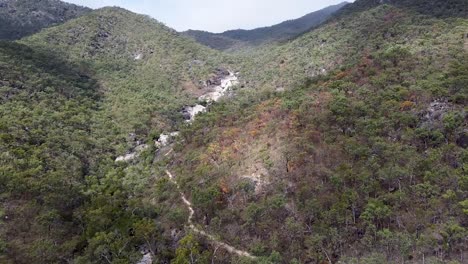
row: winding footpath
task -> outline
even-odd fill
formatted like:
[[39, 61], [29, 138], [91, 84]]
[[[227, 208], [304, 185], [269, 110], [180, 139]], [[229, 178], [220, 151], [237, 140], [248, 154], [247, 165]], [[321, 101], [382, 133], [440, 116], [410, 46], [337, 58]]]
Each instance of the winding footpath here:
[[175, 179], [173, 175], [166, 169], [166, 174], [167, 174], [171, 182], [176, 185], [177, 189], [179, 190], [180, 196], [184, 203], [186, 205], [190, 212], [188, 220], [188, 224], [189, 228], [193, 230], [194, 232], [207, 238], [214, 243], [216, 247], [223, 248], [230, 253], [240, 256], [254, 259], [257, 258], [248, 252], [237, 249], [217, 239], [212, 235], [202, 230], [195, 226], [193, 222], [194, 210], [190, 201], [186, 197], [184, 193], [182, 192], [180, 187], [178, 183]]
[[[193, 219], [195, 212], [190, 201], [186, 197], [177, 181], [170, 171], [166, 170], [166, 173], [169, 178], [170, 182], [176, 186], [183, 202], [189, 210], [189, 216], [187, 221], [188, 227], [196, 233], [206, 238], [212, 242], [216, 248], [222, 248], [232, 254], [252, 259], [258, 258], [249, 253], [250, 252], [240, 250], [228, 244], [221, 241], [214, 236], [195, 226]], [[237, 76], [233, 73], [229, 71], [229, 75], [224, 77], [221, 81], [221, 84], [212, 88], [213, 91], [199, 97], [199, 101], [208, 103], [209, 104], [216, 102], [228, 92], [232, 86], [234, 86], [238, 84]], [[189, 115], [188, 123], [192, 123], [197, 115], [206, 112], [207, 107], [200, 105], [193, 106], [187, 106], [185, 110]], [[159, 146], [162, 147], [167, 146], [170, 138], [178, 135], [175, 132], [168, 135], [161, 135], [159, 142]], [[143, 255], [143, 258], [136, 264], [148, 264], [152, 262], [152, 253], [150, 252]], [[168, 157], [173, 151], [172, 147], [168, 152], [164, 154], [164, 157]], [[156, 155], [152, 163], [156, 163]], [[154, 167], [150, 173], [154, 174]]]

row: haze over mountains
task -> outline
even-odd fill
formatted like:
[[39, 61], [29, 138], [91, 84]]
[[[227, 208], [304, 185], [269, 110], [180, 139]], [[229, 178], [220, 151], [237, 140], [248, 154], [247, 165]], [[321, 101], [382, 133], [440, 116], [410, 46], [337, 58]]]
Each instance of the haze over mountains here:
[[216, 49], [225, 50], [241, 46], [258, 45], [276, 41], [284, 41], [295, 37], [322, 23], [335, 12], [349, 3], [343, 1], [343, 3], [325, 8], [321, 10], [308, 14], [300, 18], [283, 22], [279, 24], [268, 27], [259, 28], [251, 30], [231, 30], [217, 34], [204, 31], [190, 30], [183, 33], [192, 37], [199, 42], [212, 48]]
[[198, 42], [146, 16], [115, 7], [90, 10], [56, 1], [2, 0], [0, 6], [1, 36], [0, 50], [0, 263], [301, 263], [465, 263], [468, 258], [468, 117], [468, 3], [464, 0], [358, 0], [342, 7], [334, 7], [274, 26], [251, 31], [231, 31], [215, 36], [196, 33]]

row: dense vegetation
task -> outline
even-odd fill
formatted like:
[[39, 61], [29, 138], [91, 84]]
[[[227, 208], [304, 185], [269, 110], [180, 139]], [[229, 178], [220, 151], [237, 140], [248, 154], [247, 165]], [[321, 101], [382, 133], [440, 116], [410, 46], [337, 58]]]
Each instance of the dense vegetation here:
[[0, 0], [0, 40], [12, 40], [21, 38], [30, 35], [50, 26], [68, 21], [69, 20], [80, 16], [91, 11], [91, 9], [74, 5], [56, 0], [38, 0], [34, 1], [24, 0]]
[[[177, 207], [178, 197], [171, 186], [162, 186], [154, 176], [157, 171], [153, 162], [154, 147], [152, 143], [162, 131], [171, 132], [175, 123], [182, 121], [181, 107], [191, 102], [200, 89], [199, 81], [209, 77], [209, 73], [222, 64], [218, 62], [222, 56], [180, 36], [176, 32], [149, 18], [116, 8], [106, 8], [53, 28], [47, 29], [18, 43], [1, 43], [1, 148], [0, 184], [2, 209], [0, 263], [59, 263], [73, 261], [77, 263], [134, 262], [141, 258], [140, 247], [150, 250], [162, 263], [171, 260], [175, 252], [173, 239], [180, 236], [171, 234], [171, 230], [182, 230], [186, 213]], [[132, 164], [115, 164], [115, 158], [136, 146], [140, 141], [151, 145]], [[168, 203], [158, 203], [162, 196]]]
[[[438, 19], [388, 5], [383, 5], [362, 12], [344, 16], [275, 50], [260, 51], [262, 63], [271, 74], [246, 69], [245, 76], [264, 76], [266, 84], [273, 80], [287, 82], [287, 76], [296, 76], [295, 83], [289, 83], [290, 91], [273, 93], [276, 86], [267, 85], [256, 93], [240, 91], [236, 100], [218, 105], [183, 133], [186, 146], [180, 146], [178, 161], [173, 167], [194, 203], [199, 223], [226, 241], [261, 256], [274, 257], [278, 262], [315, 263], [341, 261], [345, 263], [390, 263], [419, 262], [425, 259], [427, 263], [462, 263], [466, 260], [467, 230], [466, 204], [468, 193], [466, 166], [467, 162], [467, 119], [466, 112], [468, 75], [466, 47], [467, 39], [459, 32], [467, 32], [468, 26], [466, 19]], [[307, 64], [329, 63], [324, 74], [303, 72]]]
[[[209, 49], [149, 18], [118, 8], [100, 9], [16, 42], [0, 42], [0, 263], [137, 263], [143, 252], [151, 253], [154, 263], [419, 263], [464, 263], [468, 257], [467, 99], [468, 75], [468, 23], [463, 0], [439, 1], [382, 1], [359, 0], [345, 8], [323, 25], [287, 42], [270, 44], [226, 54]], [[240, 72], [241, 85], [235, 89], [235, 95], [213, 105], [190, 126], [184, 122], [181, 112], [183, 106], [192, 104], [205, 90], [203, 83], [220, 67]], [[167, 179], [165, 169], [171, 170], [195, 209], [195, 225], [223, 241], [258, 256], [256, 260], [242, 259], [219, 248], [187, 227], [188, 211], [181, 200], [176, 186]], [[181, 131], [180, 139], [172, 146], [158, 150], [153, 142], [162, 132]], [[129, 163], [115, 162], [115, 158], [143, 143], [150, 146]]]
[[282, 42], [296, 37], [316, 27], [325, 21], [337, 11], [344, 6], [348, 4], [346, 1], [341, 4], [330, 6], [321, 10], [308, 14], [300, 18], [283, 22], [279, 24], [268, 27], [259, 28], [251, 30], [231, 30], [217, 34], [203, 31], [191, 30], [184, 32], [184, 34], [189, 36], [201, 43], [212, 48], [221, 50], [236, 49], [244, 48], [250, 46], [257, 46], [263, 44], [274, 42]]
[[60, 56], [90, 69], [102, 83], [105, 95], [104, 110], [120, 129], [123, 136], [135, 132], [143, 137], [153, 132], [170, 131], [173, 124], [182, 118], [180, 112], [183, 106], [194, 101], [193, 97], [200, 92], [202, 81], [206, 80], [215, 68], [230, 64], [223, 55], [198, 44], [192, 40], [181, 36], [175, 31], [146, 16], [138, 15], [120, 8], [103, 8], [60, 26], [47, 29], [31, 37], [22, 40], [21, 42], [40, 50], [50, 51], [50, 47]]
[[360, 0], [344, 9], [339, 12], [340, 13], [348, 14], [353, 12], [366, 10], [370, 8], [378, 6], [382, 4], [390, 4], [399, 8], [412, 10], [424, 15], [433, 16], [440, 18], [458, 17], [467, 18], [468, 14], [468, 5], [467, 1], [463, 0]]
[[[344, 7], [343, 12], [324, 25], [283, 45], [273, 45], [252, 51], [240, 51], [236, 54], [242, 67], [242, 72], [248, 82], [247, 86], [258, 89], [279, 90], [294, 88], [308, 79], [337, 68], [358, 61], [364, 51], [381, 50], [393, 45], [403, 45], [415, 52], [423, 53], [425, 58], [435, 56], [451, 46], [452, 42], [462, 43], [467, 20], [451, 16], [452, 12], [458, 13], [458, 9], [445, 9], [444, 17], [449, 17], [445, 20], [419, 14], [419, 10], [414, 8], [398, 8], [391, 5], [382, 5], [375, 9], [373, 5], [365, 5], [366, 1], [357, 1], [352, 5]], [[446, 1], [434, 1], [441, 5]], [[439, 13], [441, 9], [437, 8], [435, 12]], [[466, 3], [464, 0], [458, 3]], [[433, 30], [439, 33], [432, 33]], [[362, 12], [363, 8], [367, 12]]]
[[0, 147], [2, 151], [1, 160], [0, 182], [2, 210], [1, 241], [2, 262], [14, 261], [15, 263], [48, 262], [68, 257], [76, 245], [76, 238], [80, 233], [75, 211], [83, 202], [84, 177], [100, 163], [100, 153], [94, 151], [96, 143], [89, 133], [93, 125], [92, 118], [101, 98], [95, 81], [84, 72], [58, 58], [46, 53], [36, 52], [26, 46], [8, 43], [1, 43], [0, 50], [1, 62], [0, 66], [1, 86], [1, 136]]

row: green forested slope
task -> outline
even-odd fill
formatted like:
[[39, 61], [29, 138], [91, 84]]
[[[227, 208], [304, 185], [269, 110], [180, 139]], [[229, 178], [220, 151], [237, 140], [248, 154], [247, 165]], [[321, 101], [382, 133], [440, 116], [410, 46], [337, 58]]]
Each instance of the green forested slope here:
[[120, 128], [122, 133], [136, 132], [147, 135], [150, 129], [169, 129], [178, 115], [183, 105], [193, 101], [193, 93], [201, 88], [201, 82], [207, 79], [215, 69], [230, 64], [223, 60], [223, 55], [202, 46], [187, 38], [181, 37], [177, 32], [146, 16], [136, 14], [120, 8], [103, 8], [63, 25], [48, 29], [21, 41], [37, 49], [54, 52], [70, 61], [77, 62], [92, 70], [102, 85], [105, 96], [104, 109]]
[[458, 17], [467, 18], [468, 14], [468, 3], [463, 0], [358, 0], [352, 5], [350, 5], [343, 9], [337, 13], [349, 13], [366, 10], [380, 5], [385, 4], [393, 5], [397, 7], [405, 9], [414, 11], [426, 15], [441, 18]]
[[54, 262], [60, 257], [66, 258], [70, 256], [80, 232], [74, 215], [75, 211], [83, 202], [84, 178], [101, 158], [94, 151], [96, 143], [90, 132], [93, 125], [92, 118], [101, 98], [98, 89], [97, 82], [84, 71], [80, 70], [58, 58], [46, 53], [36, 52], [24, 45], [2, 42], [0, 46], [1, 114], [0, 142], [1, 156], [0, 182], [2, 210], [2, 223], [0, 229], [2, 235], [0, 263]]
[[[449, 263], [462, 263], [466, 260], [467, 230], [467, 121], [466, 108], [468, 89], [467, 40], [468, 21], [457, 16], [440, 18], [390, 5], [380, 5], [342, 15], [323, 26], [287, 44], [257, 52], [257, 57], [247, 53], [255, 61], [245, 62], [242, 72], [257, 92], [241, 91], [235, 101], [226, 102], [216, 106], [183, 133], [185, 145], [179, 147], [179, 156], [173, 168], [194, 203], [197, 221], [223, 240], [279, 263], [409, 263]], [[280, 87], [291, 88], [285, 92], [271, 92]]]
[[20, 44], [1, 42], [0, 47], [0, 77], [1, 83], [0, 104], [0, 192], [1, 214], [0, 227], [0, 263], [103, 263], [107, 260], [117, 263], [137, 262], [141, 257], [139, 250], [142, 245], [158, 254], [158, 260], [165, 261], [171, 257], [172, 249], [167, 230], [171, 227], [181, 228], [184, 213], [171, 204], [159, 204], [158, 197], [171, 198], [171, 188], [167, 187], [168, 193], [156, 184], [151, 172], [154, 148], [150, 148], [131, 164], [114, 164], [119, 139], [111, 131], [116, 129], [114, 123], [106, 117], [102, 110], [104, 95], [98, 82], [90, 72], [77, 65]]
[[[194, 102], [201, 83], [218, 67], [223, 66], [222, 56], [188, 39], [180, 37], [176, 32], [147, 17], [116, 8], [105, 8], [59, 26], [47, 29], [18, 43], [1, 42], [1, 139], [0, 182], [2, 211], [0, 263], [101, 263], [109, 261], [116, 263], [137, 262], [141, 257], [140, 246], [156, 254], [159, 261], [168, 262], [175, 252], [170, 229], [182, 229], [186, 213], [176, 204], [178, 198], [171, 186], [163, 186], [153, 177], [158, 169], [152, 167], [154, 148], [153, 140], [158, 138], [161, 131], [170, 132], [182, 118], [181, 109], [185, 104]], [[136, 140], [149, 143], [149, 148], [130, 164], [116, 164], [114, 159], [137, 145]], [[129, 138], [128, 133], [136, 133], [136, 139]], [[163, 196], [165, 203], [158, 203]]]
[[35, 33], [45, 28], [58, 24], [63, 23], [71, 19], [78, 17], [91, 11], [91, 9], [71, 4], [56, 0], [38, 0], [34, 1], [26, 0], [0, 0], [0, 39], [5, 40], [15, 40]]
[[[465, 1], [429, 1], [422, 13], [420, 1], [389, 1], [385, 4], [360, 0], [322, 26], [286, 43], [226, 55], [206, 48], [151, 19], [119, 8], [104, 8], [14, 43], [0, 42], [0, 263], [137, 263], [143, 252], [151, 252], [155, 263], [419, 263], [460, 263], [467, 259], [467, 213], [468, 207], [467, 148], [468, 22], [462, 8]], [[212, 106], [191, 125], [185, 123], [180, 112], [183, 106], [193, 103], [203, 90], [203, 84], [218, 67], [240, 72], [241, 84], [232, 96]], [[193, 204], [195, 225], [222, 241], [258, 256], [256, 260], [241, 259], [213, 246], [206, 238], [192, 233], [186, 226], [189, 213], [180, 199], [179, 190], [166, 178], [165, 169], [172, 171], [185, 194]], [[163, 132], [169, 132], [181, 129], [179, 142], [162, 150], [155, 149], [153, 142]], [[145, 141], [150, 146], [130, 163], [116, 163], [115, 158]]]
[[[446, 49], [450, 49], [453, 45], [463, 43], [463, 36], [466, 31], [466, 19], [455, 16], [445, 19], [439, 19], [429, 15], [423, 15], [413, 9], [405, 8], [399, 8], [393, 5], [379, 5], [375, 8], [368, 7], [366, 12], [358, 11], [340, 15], [319, 28], [301, 36], [294, 40], [283, 45], [267, 47], [252, 51], [240, 51], [238, 56], [253, 59], [241, 61], [245, 77], [255, 83], [251, 86], [273, 89], [294, 87], [305, 80], [351, 63], [357, 63], [361, 58], [363, 51], [383, 50], [397, 46], [404, 46], [423, 55], [422, 58], [429, 60], [441, 53], [446, 54]], [[364, 1], [358, 1], [345, 9], [356, 9], [355, 5], [360, 5]], [[445, 60], [440, 66], [445, 65]]]

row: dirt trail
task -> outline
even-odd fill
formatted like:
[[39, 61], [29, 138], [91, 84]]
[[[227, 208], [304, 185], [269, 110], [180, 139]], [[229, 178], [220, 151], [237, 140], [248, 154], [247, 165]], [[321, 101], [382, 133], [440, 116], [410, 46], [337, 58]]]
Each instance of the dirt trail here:
[[[218, 240], [217, 238], [201, 229], [195, 226], [193, 219], [195, 212], [190, 201], [186, 198], [174, 176], [166, 169], [166, 173], [171, 181], [176, 186], [179, 191], [180, 196], [183, 202], [189, 210], [188, 226], [196, 233], [209, 239], [215, 246], [224, 249], [230, 253], [235, 254], [239, 256], [246, 257], [251, 259], [255, 259], [257, 258], [248, 252], [240, 250], [223, 242]], [[238, 81], [237, 77], [234, 73], [230, 72], [229, 76], [225, 77], [221, 82], [221, 85], [217, 86], [213, 92], [204, 95], [199, 98], [201, 101], [214, 102], [218, 101], [231, 87], [237, 85]], [[190, 119], [189, 122], [194, 122], [195, 116], [207, 110], [205, 106], [197, 105], [194, 107], [187, 107], [186, 110], [190, 115]], [[174, 151], [171, 148], [164, 156], [166, 157]]]
[[190, 201], [186, 197], [184, 193], [182, 192], [180, 187], [178, 183], [175, 179], [173, 175], [167, 170], [166, 173], [173, 184], [175, 184], [185, 205], [186, 205], [190, 212], [188, 220], [189, 227], [195, 232], [207, 238], [213, 242], [217, 247], [223, 248], [229, 252], [237, 255], [254, 259], [257, 258], [248, 252], [237, 249], [217, 239], [212, 235], [202, 230], [195, 226], [193, 222], [194, 210]]

